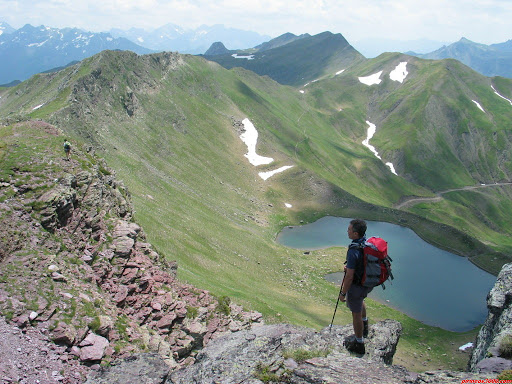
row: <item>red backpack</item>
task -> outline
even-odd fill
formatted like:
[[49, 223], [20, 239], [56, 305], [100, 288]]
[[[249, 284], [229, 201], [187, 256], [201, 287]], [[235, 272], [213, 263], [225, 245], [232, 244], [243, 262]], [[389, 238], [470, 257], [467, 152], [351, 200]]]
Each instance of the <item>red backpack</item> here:
[[366, 287], [372, 288], [381, 284], [384, 290], [385, 288], [383, 283], [389, 279], [393, 279], [391, 268], [392, 259], [387, 254], [388, 249], [386, 241], [378, 237], [371, 237], [359, 245], [351, 245], [359, 248], [363, 251], [363, 256], [362, 260], [363, 268], [360, 284]]

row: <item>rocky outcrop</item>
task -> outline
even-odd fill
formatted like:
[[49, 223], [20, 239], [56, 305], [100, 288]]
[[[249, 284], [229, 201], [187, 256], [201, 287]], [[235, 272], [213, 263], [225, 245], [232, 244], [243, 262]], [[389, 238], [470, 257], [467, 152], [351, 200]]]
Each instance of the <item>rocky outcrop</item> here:
[[[367, 368], [365, 372], [380, 382], [396, 382], [404, 379], [407, 375], [403, 370], [385, 366], [391, 362], [402, 330], [400, 323], [389, 320], [373, 325], [367, 345], [367, 353], [363, 359], [350, 355], [342, 343], [353, 333], [352, 326], [334, 326], [331, 331], [327, 328], [319, 332], [311, 329], [282, 324], [261, 326], [228, 335], [212, 342], [198, 354], [195, 364], [171, 374], [170, 383], [181, 384], [196, 382], [207, 383], [219, 382], [228, 383], [252, 382], [261, 384], [263, 376], [273, 377], [272, 381], [296, 383], [316, 383], [329, 378], [330, 382], [358, 382], [359, 370], [363, 367], [372, 365], [372, 373]], [[389, 380], [382, 381], [383, 377]]]
[[[115, 178], [115, 173], [91, 153], [86, 154], [76, 147], [70, 161], [52, 156], [50, 151], [41, 156], [27, 157], [27, 164], [18, 164], [23, 171], [14, 170], [8, 182], [3, 181], [0, 189], [0, 312], [20, 328], [40, 327], [69, 359], [77, 359], [85, 366], [94, 366], [148, 350], [159, 354], [167, 366], [174, 369], [193, 363], [198, 350], [221, 335], [248, 328], [254, 323], [262, 323], [261, 313], [245, 311], [225, 298], [221, 302], [208, 292], [180, 282], [176, 277], [177, 264], [160, 255], [146, 240], [142, 228], [133, 221], [129, 194], [123, 184]], [[33, 130], [38, 140], [52, 140], [44, 134], [51, 125], [27, 122], [13, 129]], [[38, 169], [37, 177], [26, 171], [32, 166]]]
[[475, 372], [494, 372], [499, 371], [504, 367], [511, 367], [510, 361], [500, 358], [499, 345], [504, 336], [512, 334], [512, 263], [503, 266], [501, 271], [494, 286], [491, 290], [487, 298], [487, 305], [489, 312], [488, 316], [477, 337], [474, 350], [473, 351], [468, 366], [469, 370]]
[[[113, 366], [101, 370], [90, 377], [86, 384], [124, 383], [128, 382], [165, 384], [214, 383], [230, 384], [239, 383], [261, 384], [268, 383], [311, 384], [330, 383], [371, 384], [375, 383], [396, 384], [460, 384], [462, 380], [492, 379], [496, 375], [485, 375], [465, 372], [431, 371], [420, 374], [410, 373], [402, 367], [385, 364], [390, 361], [401, 332], [401, 327], [398, 322], [387, 320], [373, 325], [367, 345], [367, 353], [364, 357], [348, 354], [342, 343], [352, 332], [351, 326], [334, 326], [331, 331], [327, 328], [321, 331], [284, 324], [265, 325], [227, 335], [213, 341], [198, 354], [195, 364], [173, 372], [161, 364], [161, 357], [154, 355], [136, 355], [131, 358], [117, 361]], [[156, 368], [149, 373], [147, 371], [148, 360]]]

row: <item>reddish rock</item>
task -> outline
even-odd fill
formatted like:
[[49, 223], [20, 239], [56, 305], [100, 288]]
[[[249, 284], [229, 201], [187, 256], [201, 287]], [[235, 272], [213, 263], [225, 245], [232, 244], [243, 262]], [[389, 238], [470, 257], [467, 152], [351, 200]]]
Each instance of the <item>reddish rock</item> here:
[[89, 335], [81, 342], [79, 346], [81, 347], [80, 352], [80, 361], [96, 361], [102, 359], [105, 353], [105, 349], [110, 345], [107, 339], [101, 336], [97, 335], [93, 333], [89, 333]]
[[157, 327], [161, 329], [168, 328], [170, 328], [173, 322], [177, 317], [175, 313], [173, 312], [171, 312], [161, 318], [157, 323]]
[[122, 285], [118, 287], [119, 289], [114, 298], [114, 300], [118, 306], [122, 305], [126, 299], [128, 295], [128, 288], [126, 285]]
[[76, 330], [72, 327], [66, 323], [60, 322], [57, 326], [53, 331], [51, 337], [52, 341], [58, 344], [62, 344], [70, 346], [73, 344], [76, 338]]

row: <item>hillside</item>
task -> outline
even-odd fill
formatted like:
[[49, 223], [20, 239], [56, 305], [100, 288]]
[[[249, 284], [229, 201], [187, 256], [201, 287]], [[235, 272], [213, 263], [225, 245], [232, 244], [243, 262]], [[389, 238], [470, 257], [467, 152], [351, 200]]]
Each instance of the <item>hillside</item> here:
[[269, 42], [253, 50], [241, 51], [235, 56], [230, 54], [209, 56], [204, 56], [209, 60], [215, 61], [226, 68], [242, 67], [261, 75], [266, 75], [282, 84], [299, 86], [328, 74], [333, 73], [362, 61], [364, 57], [351, 46], [341, 34], [333, 34], [328, 31], [314, 36], [305, 35], [297, 36], [290, 36], [286, 34]]
[[459, 41], [429, 53], [418, 55], [416, 56], [426, 59], [432, 59], [436, 60], [450, 58], [458, 60], [482, 74], [486, 76], [500, 76], [512, 78], [512, 71], [511, 67], [512, 61], [512, 51], [510, 48], [510, 41], [505, 43], [488, 45], [473, 42], [465, 38], [461, 38]]
[[[240, 68], [228, 70], [203, 58], [172, 53], [138, 56], [129, 52], [104, 52], [57, 73], [38, 75], [12, 89], [0, 91], [0, 115], [7, 126], [19, 121], [42, 119], [63, 130], [74, 142], [95, 148], [131, 190], [136, 219], [158, 251], [179, 263], [178, 278], [263, 313], [270, 322], [281, 321], [320, 328], [329, 322], [337, 289], [323, 279], [324, 274], [341, 270], [343, 249], [318, 250], [309, 255], [277, 245], [274, 241], [277, 232], [285, 225], [307, 222], [327, 214], [389, 221], [409, 226], [434, 243], [470, 257], [481, 266], [496, 273], [508, 257], [505, 253], [510, 243], [510, 187], [449, 193], [441, 202], [416, 205], [401, 211], [392, 207], [409, 196], [432, 197], [435, 191], [510, 179], [510, 165], [504, 155], [510, 139], [504, 125], [511, 117], [510, 104], [492, 91], [491, 84], [502, 97], [511, 99], [512, 89], [509, 79], [487, 79], [455, 61], [430, 62], [398, 54], [385, 55], [333, 73], [298, 90]], [[437, 345], [434, 351], [422, 352], [432, 366], [466, 363], [448, 361], [442, 354], [454, 355], [459, 336], [423, 325], [373, 301], [369, 306], [378, 320], [391, 316], [407, 324], [396, 360], [418, 369], [427, 369], [409, 355], [426, 339]], [[250, 131], [250, 121], [259, 134], [253, 155], [240, 137]], [[383, 161], [362, 144], [370, 127], [366, 121], [376, 125], [376, 134], [370, 139]], [[293, 166], [264, 180], [258, 173], [277, 170], [285, 166]], [[274, 158], [270, 164], [252, 165], [249, 160], [263, 160], [255, 155]], [[342, 323], [350, 320], [344, 311], [336, 321]], [[396, 176], [385, 162], [394, 164]], [[464, 143], [481, 151], [468, 150]], [[485, 108], [483, 113], [473, 100]]]

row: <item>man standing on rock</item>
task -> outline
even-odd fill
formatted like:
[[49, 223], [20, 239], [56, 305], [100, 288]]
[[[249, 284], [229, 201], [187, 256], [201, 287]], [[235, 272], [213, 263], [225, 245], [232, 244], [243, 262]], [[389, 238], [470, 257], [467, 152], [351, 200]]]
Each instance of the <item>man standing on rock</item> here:
[[352, 241], [347, 252], [347, 258], [345, 270], [345, 274], [340, 291], [339, 299], [346, 303], [352, 314], [355, 337], [345, 341], [345, 345], [349, 351], [359, 354], [365, 354], [364, 337], [368, 337], [368, 322], [364, 300], [372, 289], [361, 285], [361, 281], [363, 273], [363, 254], [361, 246], [366, 240], [365, 236], [367, 225], [364, 220], [356, 219], [350, 222], [347, 232], [349, 237]]

